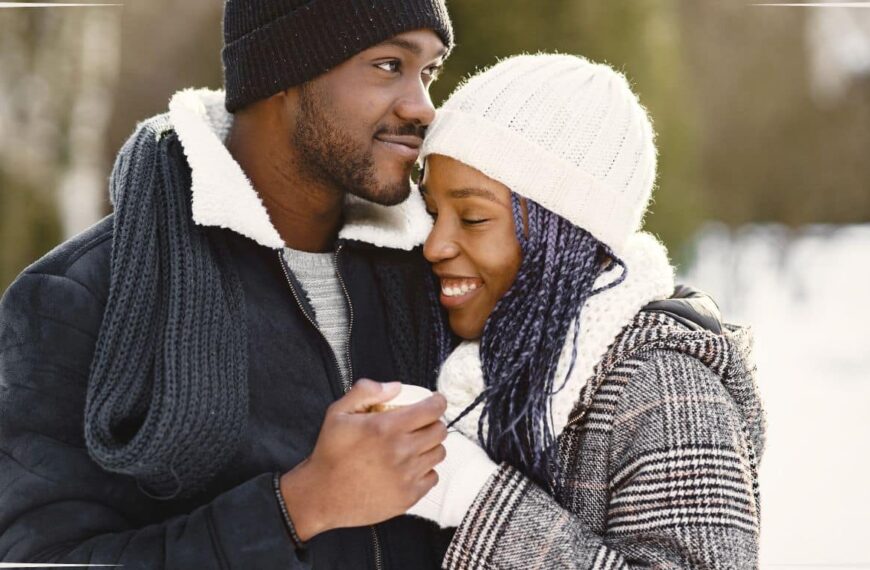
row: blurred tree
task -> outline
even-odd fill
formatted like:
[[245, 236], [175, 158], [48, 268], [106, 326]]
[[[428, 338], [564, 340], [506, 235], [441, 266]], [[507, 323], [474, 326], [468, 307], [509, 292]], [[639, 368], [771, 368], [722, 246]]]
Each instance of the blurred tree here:
[[119, 56], [120, 11], [116, 9], [52, 10], [7, 10], [0, 12], [0, 43], [3, 56], [0, 60], [0, 178], [3, 190], [0, 200], [3, 206], [1, 235], [5, 238], [0, 259], [0, 280], [4, 285], [23, 265], [56, 243], [58, 234], [68, 236], [87, 227], [102, 215], [106, 169], [104, 147]]
[[0, 245], [0, 291], [4, 290], [20, 271], [62, 240], [60, 224], [53, 201], [46, 198], [45, 193], [36, 192], [0, 171]]
[[189, 87], [208, 87], [217, 89], [222, 87], [222, 66], [221, 62], [223, 2], [214, 0], [140, 0], [125, 3], [122, 31], [123, 54], [118, 87], [115, 93], [114, 113], [108, 139], [108, 152], [112, 158], [138, 123], [148, 117], [167, 111], [169, 99], [178, 90]]
[[0, 212], [0, 290], [4, 289], [20, 270], [63, 239], [95, 222], [109, 210], [107, 179], [115, 153], [140, 119], [165, 111], [168, 99], [175, 90], [192, 85], [221, 86], [220, 48], [222, 3], [211, 0], [187, 0], [183, 3], [164, 0], [126, 2], [124, 9], [0, 9]]

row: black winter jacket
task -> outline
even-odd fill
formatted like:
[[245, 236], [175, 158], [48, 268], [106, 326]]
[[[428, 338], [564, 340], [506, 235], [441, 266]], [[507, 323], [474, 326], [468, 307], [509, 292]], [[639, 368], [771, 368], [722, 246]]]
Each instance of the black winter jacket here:
[[[306, 316], [305, 299], [295, 300], [277, 252], [225, 228], [209, 227], [202, 231], [220, 233], [244, 289], [249, 343], [249, 417], [243, 442], [228, 466], [203, 491], [188, 499], [163, 501], [150, 498], [132, 478], [103, 471], [88, 455], [83, 434], [85, 398], [90, 366], [108, 292], [113, 219], [112, 215], [57, 248], [24, 271], [5, 293], [0, 304], [0, 560], [8, 562], [42, 562], [122, 564], [125, 569], [142, 569], [403, 568], [438, 568], [449, 538], [421, 519], [402, 516], [371, 527], [332, 530], [312, 538], [306, 551], [295, 551], [282, 521], [272, 484], [273, 474], [291, 469], [312, 451], [327, 407], [344, 393], [330, 347]], [[423, 269], [418, 250], [398, 251], [345, 240], [337, 259], [354, 314], [349, 349], [354, 378], [425, 383], [428, 379], [404, 377], [413, 366], [391, 349], [389, 323], [407, 322], [406, 337], [425, 343], [412, 306], [422, 290]], [[405, 290], [384, 290], [373, 269], [379, 265], [390, 265], [405, 275]], [[406, 318], [395, 319], [389, 312], [404, 312]]]

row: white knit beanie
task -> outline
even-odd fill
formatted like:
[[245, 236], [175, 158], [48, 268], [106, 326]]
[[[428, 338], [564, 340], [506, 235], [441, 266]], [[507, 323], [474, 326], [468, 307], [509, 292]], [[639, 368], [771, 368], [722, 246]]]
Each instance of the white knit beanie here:
[[570, 55], [538, 54], [511, 57], [472, 77], [458, 87], [439, 110], [427, 133], [420, 155], [441, 154], [457, 160], [508, 186], [513, 192], [533, 200], [589, 232], [619, 255], [629, 235], [639, 230], [650, 198], [656, 175], [656, 152], [652, 123], [623, 75], [608, 66]]

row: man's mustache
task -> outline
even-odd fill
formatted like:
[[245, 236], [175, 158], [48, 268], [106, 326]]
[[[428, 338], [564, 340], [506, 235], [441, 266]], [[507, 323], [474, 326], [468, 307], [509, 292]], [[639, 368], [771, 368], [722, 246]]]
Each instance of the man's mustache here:
[[375, 136], [389, 135], [396, 136], [415, 136], [421, 138], [425, 138], [427, 127], [422, 125], [410, 124], [406, 124], [398, 127], [382, 127], [377, 131]]

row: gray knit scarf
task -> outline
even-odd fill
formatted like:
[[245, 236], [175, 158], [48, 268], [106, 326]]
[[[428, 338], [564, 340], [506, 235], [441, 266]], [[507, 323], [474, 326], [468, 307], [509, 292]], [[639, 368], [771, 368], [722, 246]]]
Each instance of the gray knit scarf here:
[[227, 464], [239, 445], [247, 417], [247, 337], [242, 286], [233, 270], [226, 265], [221, 238], [193, 224], [190, 208], [190, 172], [177, 137], [164, 115], [141, 125], [120, 151], [109, 185], [115, 212], [109, 295], [91, 367], [85, 411], [85, 437], [90, 456], [106, 470], [135, 477], [143, 491], [156, 498], [167, 499], [194, 494]]

